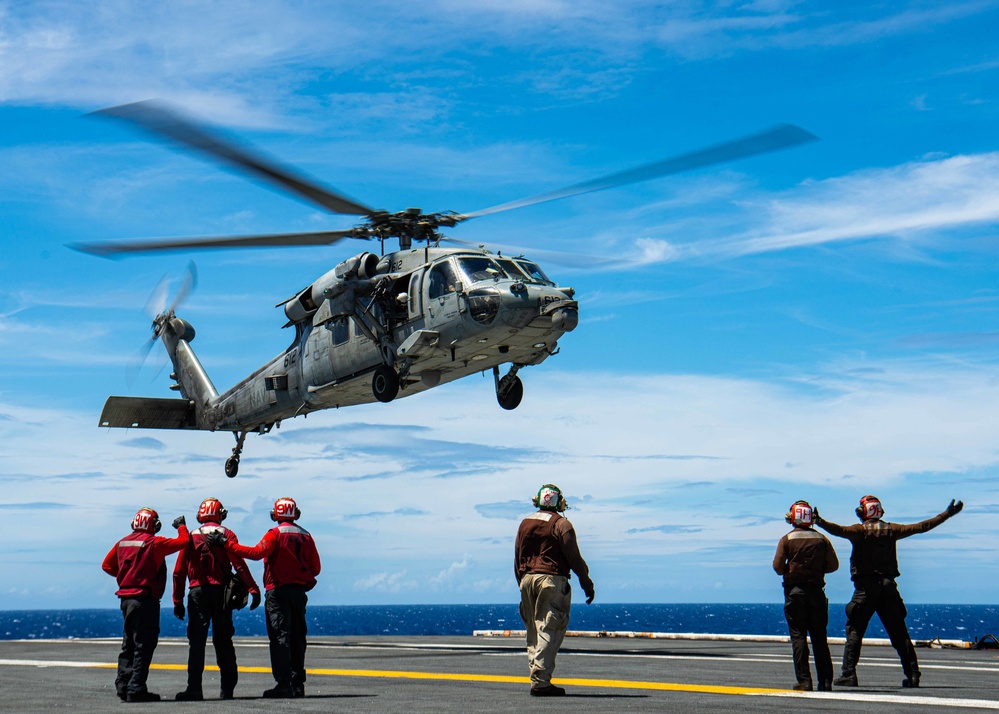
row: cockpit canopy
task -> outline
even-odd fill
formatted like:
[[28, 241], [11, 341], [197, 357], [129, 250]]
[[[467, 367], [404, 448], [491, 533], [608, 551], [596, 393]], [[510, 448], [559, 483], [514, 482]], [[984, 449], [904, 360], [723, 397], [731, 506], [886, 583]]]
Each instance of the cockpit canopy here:
[[550, 280], [536, 263], [522, 258], [513, 259], [499, 256], [458, 256], [457, 260], [460, 271], [469, 284], [490, 280], [509, 279], [543, 285], [555, 286], [554, 282]]

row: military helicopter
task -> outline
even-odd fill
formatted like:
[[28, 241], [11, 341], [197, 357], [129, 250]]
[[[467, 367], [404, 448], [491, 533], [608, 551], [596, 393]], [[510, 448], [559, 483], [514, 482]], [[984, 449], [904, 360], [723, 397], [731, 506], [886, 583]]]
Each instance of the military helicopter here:
[[[579, 306], [572, 288], [558, 286], [536, 262], [521, 255], [513, 257], [446, 237], [439, 231], [470, 219], [780, 150], [817, 138], [799, 127], [787, 125], [567, 187], [469, 213], [375, 210], [218, 135], [160, 103], [148, 101], [104, 109], [95, 113], [124, 121], [257, 178], [333, 213], [363, 216], [361, 223], [349, 229], [318, 232], [77, 244], [72, 248], [104, 257], [173, 250], [318, 245], [334, 244], [347, 238], [379, 242], [379, 253], [364, 252], [345, 260], [279, 304], [296, 334], [286, 350], [220, 395], [190, 345], [196, 330], [174, 310], [194, 280], [188, 279], [174, 303], [154, 315], [150, 344], [161, 339], [172, 363], [171, 386], [180, 399], [109, 396], [99, 420], [102, 427], [231, 431], [237, 441], [225, 464], [226, 476], [236, 477], [245, 439], [251, 433], [266, 434], [287, 419], [317, 411], [373, 402], [387, 402], [491, 369], [499, 406], [509, 411], [519, 406], [525, 389], [517, 372], [558, 354], [560, 338], [577, 327]], [[385, 251], [387, 241], [398, 241], [398, 250]]]

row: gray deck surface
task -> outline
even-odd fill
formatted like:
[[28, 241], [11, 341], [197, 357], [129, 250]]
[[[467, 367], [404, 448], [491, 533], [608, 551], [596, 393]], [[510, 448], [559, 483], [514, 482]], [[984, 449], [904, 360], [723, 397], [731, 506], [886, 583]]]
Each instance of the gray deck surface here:
[[[319, 637], [310, 640], [307, 658], [309, 674], [306, 699], [264, 700], [260, 692], [272, 686], [266, 638], [236, 638], [241, 677], [234, 702], [218, 701], [218, 672], [210, 668], [203, 677], [207, 699], [204, 703], [125, 704], [116, 698], [113, 684], [119, 641], [114, 639], [28, 641], [0, 641], [0, 698], [4, 712], [151, 710], [227, 712], [245, 711], [338, 712], [582, 712], [771, 712], [791, 706], [795, 711], [890, 712], [999, 710], [999, 652], [961, 649], [919, 649], [923, 686], [917, 690], [901, 689], [902, 671], [891, 647], [865, 646], [858, 671], [861, 685], [858, 689], [837, 688], [831, 693], [789, 692], [793, 679], [789, 644], [776, 643], [569, 638], [559, 655], [555, 681], [568, 688], [568, 696], [556, 700], [528, 696], [527, 663], [521, 640], [513, 638], [451, 637]], [[167, 637], [156, 650], [148, 688], [169, 700], [186, 686], [187, 641]], [[834, 663], [841, 657], [842, 645], [832, 645]], [[210, 644], [207, 661], [214, 663]]]

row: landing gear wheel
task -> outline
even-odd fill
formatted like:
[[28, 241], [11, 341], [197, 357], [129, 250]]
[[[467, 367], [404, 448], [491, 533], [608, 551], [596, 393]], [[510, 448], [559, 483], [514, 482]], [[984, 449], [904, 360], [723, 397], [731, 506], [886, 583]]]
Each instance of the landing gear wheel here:
[[500, 389], [497, 392], [497, 400], [500, 406], [506, 410], [513, 410], [520, 404], [524, 393], [524, 387], [520, 378], [514, 375], [509, 375], [501, 381]]
[[225, 463], [225, 473], [228, 478], [233, 478], [238, 474], [239, 458], [234, 456], [228, 458]]
[[372, 382], [372, 389], [374, 397], [379, 401], [385, 403], [391, 402], [398, 394], [400, 381], [399, 376], [395, 369], [386, 365], [381, 365], [374, 372]]

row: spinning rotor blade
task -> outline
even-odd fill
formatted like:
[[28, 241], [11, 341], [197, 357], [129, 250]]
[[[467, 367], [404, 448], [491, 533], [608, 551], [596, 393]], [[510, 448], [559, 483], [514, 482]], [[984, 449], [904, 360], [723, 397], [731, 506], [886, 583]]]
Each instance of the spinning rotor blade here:
[[98, 110], [94, 114], [113, 117], [130, 122], [148, 131], [205, 154], [240, 170], [252, 174], [334, 213], [364, 215], [371, 215], [374, 210], [323, 186], [316, 180], [240, 148], [177, 114], [156, 101], [144, 101]]
[[[186, 299], [197, 286], [197, 269], [195, 263], [191, 260], [169, 307], [167, 303], [170, 281], [168, 276], [164, 275], [152, 292], [147, 300], [145, 311], [154, 322], [154, 333], [145, 342], [130, 360], [126, 367], [126, 381], [129, 387], [133, 386], [150, 353], [159, 337], [156, 327], [162, 316], [172, 314], [179, 305], [183, 303]], [[158, 371], [162, 370], [162, 363]]]
[[783, 149], [815, 140], [819, 138], [796, 125], [784, 124], [756, 134], [705, 148], [563, 188], [461, 215], [461, 220], [482, 216], [615, 187], [644, 181], [659, 177], [688, 171]]
[[179, 250], [243, 247], [278, 247], [283, 246], [330, 245], [349, 237], [356, 238], [365, 236], [357, 235], [353, 229], [348, 230], [244, 236], [168, 239], [136, 242], [109, 242], [72, 244], [68, 246], [81, 252], [104, 257], [114, 258], [121, 254], [160, 252]]

